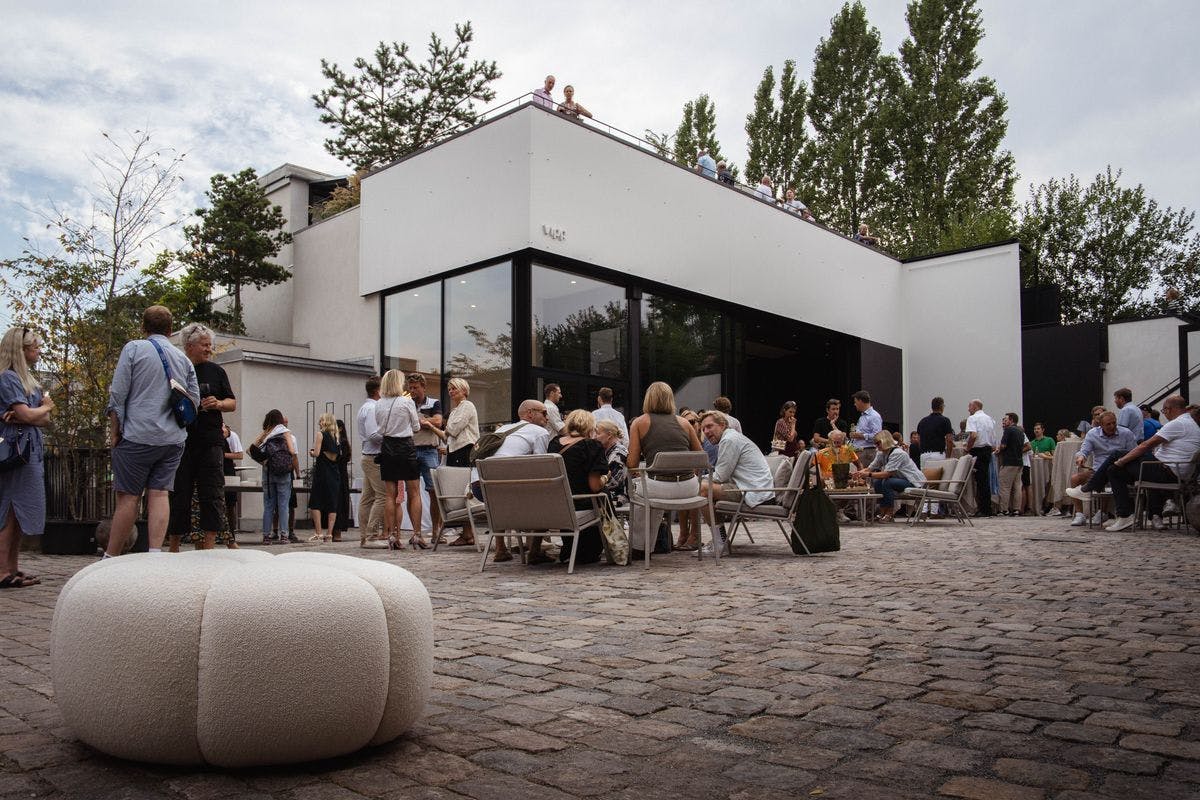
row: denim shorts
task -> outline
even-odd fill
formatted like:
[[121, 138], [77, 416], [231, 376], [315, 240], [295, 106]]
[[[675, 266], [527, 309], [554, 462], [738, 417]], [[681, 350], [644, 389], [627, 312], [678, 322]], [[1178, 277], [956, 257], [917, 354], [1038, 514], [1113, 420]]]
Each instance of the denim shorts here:
[[184, 443], [168, 445], [151, 445], [136, 443], [124, 438], [112, 449], [111, 458], [114, 487], [118, 492], [138, 496], [146, 489], [171, 491], [174, 487], [175, 475], [184, 450]]
[[418, 465], [420, 469], [420, 476], [427, 491], [432, 491], [433, 487], [432, 470], [437, 469], [440, 465], [440, 457], [437, 447], [433, 446], [417, 446], [416, 451]]

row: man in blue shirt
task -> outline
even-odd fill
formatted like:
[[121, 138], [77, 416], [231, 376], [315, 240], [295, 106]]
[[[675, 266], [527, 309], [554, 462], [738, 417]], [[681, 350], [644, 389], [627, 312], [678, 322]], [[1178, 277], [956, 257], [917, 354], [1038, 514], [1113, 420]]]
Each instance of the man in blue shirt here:
[[140, 496], [146, 491], [149, 526], [149, 546], [152, 553], [160, 550], [166, 534], [169, 511], [168, 492], [173, 488], [175, 473], [183, 453], [188, 431], [177, 423], [169, 407], [172, 380], [181, 386], [198, 409], [201, 405], [197, 375], [192, 362], [167, 339], [172, 329], [173, 318], [167, 307], [155, 305], [144, 310], [142, 326], [147, 338], [125, 343], [115, 368], [106, 411], [110, 421], [110, 439], [113, 481], [117, 497], [105, 558], [120, 555], [133, 528]]
[[860, 461], [865, 464], [870, 462], [876, 453], [874, 445], [875, 437], [882, 429], [882, 419], [878, 412], [874, 410], [871, 404], [871, 395], [865, 390], [860, 390], [852, 395], [855, 407], [860, 414], [855, 428], [850, 435], [852, 445], [860, 451]]
[[1131, 431], [1139, 443], [1143, 440], [1143, 419], [1140, 409], [1132, 403], [1132, 390], [1126, 387], [1114, 391], [1114, 400], [1118, 410], [1117, 415], [1117, 424]]
[[1076, 514], [1071, 526], [1082, 526], [1086, 521], [1084, 503], [1088, 499], [1088, 489], [1080, 487], [1093, 480], [1095, 470], [1084, 467], [1089, 455], [1096, 468], [1100, 467], [1111, 454], [1127, 452], [1137, 446], [1137, 440], [1132, 432], [1118, 425], [1116, 413], [1105, 411], [1099, 415], [1099, 426], [1088, 431], [1076, 457], [1076, 466], [1080, 469], [1071, 479], [1072, 486], [1065, 493], [1073, 498], [1076, 508]]
[[1150, 405], [1142, 405], [1140, 409], [1143, 419], [1143, 441], [1150, 440], [1163, 426], [1158, 418], [1159, 414]]
[[708, 152], [707, 148], [703, 147], [699, 150], [696, 166], [696, 170], [705, 177], [715, 179], [717, 174], [717, 165], [715, 161]]

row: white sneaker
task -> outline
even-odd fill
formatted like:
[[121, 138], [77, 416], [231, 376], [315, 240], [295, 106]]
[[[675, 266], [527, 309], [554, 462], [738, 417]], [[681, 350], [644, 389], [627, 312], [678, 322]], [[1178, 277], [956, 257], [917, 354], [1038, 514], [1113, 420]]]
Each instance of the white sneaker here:
[[1125, 517], [1119, 517], [1114, 520], [1113, 524], [1107, 527], [1106, 530], [1114, 532], [1126, 530], [1133, 527], [1135, 521], [1133, 516], [1127, 516]]
[[1061, 511], [1058, 507], [1054, 507], [1046, 513], [1046, 516], [1053, 517], [1058, 517], [1063, 515]]
[[1091, 523], [1094, 525], [1100, 524], [1104, 518], [1104, 511], [1097, 510], [1092, 516]]
[[850, 522], [850, 519], [843, 512], [839, 511], [837, 514], [837, 521], [840, 523], [845, 524]]
[[1089, 494], [1080, 487], [1070, 487], [1065, 490], [1065, 494], [1070, 497], [1082, 501], [1090, 500]]
[[1086, 518], [1082, 512], [1077, 512], [1069, 525], [1073, 527], [1078, 527], [1086, 524]]
[[1151, 518], [1151, 526], [1154, 530], [1159, 531], [1164, 530], [1166, 526], [1161, 516], [1159, 515], [1153, 515]]

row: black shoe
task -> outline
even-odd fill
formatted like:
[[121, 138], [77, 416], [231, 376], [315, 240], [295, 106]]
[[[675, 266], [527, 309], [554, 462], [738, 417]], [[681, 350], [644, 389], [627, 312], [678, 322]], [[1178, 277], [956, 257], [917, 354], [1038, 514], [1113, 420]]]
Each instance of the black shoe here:
[[301, 540], [293, 533], [289, 533], [287, 540], [290, 543], [300, 543]]

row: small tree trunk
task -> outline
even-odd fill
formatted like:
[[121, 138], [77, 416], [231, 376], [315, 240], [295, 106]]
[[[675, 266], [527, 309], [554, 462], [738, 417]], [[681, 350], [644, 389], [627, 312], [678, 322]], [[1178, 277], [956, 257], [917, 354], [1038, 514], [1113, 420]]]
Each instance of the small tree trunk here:
[[240, 334], [244, 332], [244, 325], [242, 319], [242, 310], [240, 292], [240, 283], [234, 283], [233, 287], [234, 293], [234, 316], [233, 323], [234, 333]]

